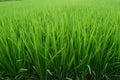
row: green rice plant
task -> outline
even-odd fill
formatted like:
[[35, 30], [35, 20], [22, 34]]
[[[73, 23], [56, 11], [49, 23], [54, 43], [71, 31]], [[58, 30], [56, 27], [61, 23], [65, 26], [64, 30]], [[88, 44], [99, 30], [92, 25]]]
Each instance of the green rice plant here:
[[[35, 7], [32, 7], [30, 3], [25, 6], [26, 0], [23, 5], [24, 5], [24, 9], [21, 7], [16, 7], [15, 3], [9, 3], [7, 8], [0, 9], [0, 53], [0, 79], [5, 80], [62, 80], [96, 80], [107, 79], [105, 80], [113, 79], [114, 77], [119, 79], [120, 72], [120, 35], [119, 37], [120, 31], [120, 14], [117, 8], [113, 4], [113, 8], [107, 8], [110, 6], [106, 4], [106, 7], [100, 6], [96, 6], [97, 1], [91, 4], [86, 3], [79, 5], [76, 0], [75, 4], [73, 4], [72, 1], [68, 4], [60, 2], [61, 3], [56, 2], [52, 5], [46, 1], [46, 5], [47, 3], [49, 7], [45, 7], [45, 2], [41, 7], [34, 3]], [[10, 4], [14, 4], [11, 8], [12, 11], [7, 11]], [[17, 8], [21, 8], [20, 12]], [[1, 14], [3, 10], [5, 14]], [[19, 3], [20, 6], [23, 4]], [[98, 4], [102, 4], [102, 2]]]

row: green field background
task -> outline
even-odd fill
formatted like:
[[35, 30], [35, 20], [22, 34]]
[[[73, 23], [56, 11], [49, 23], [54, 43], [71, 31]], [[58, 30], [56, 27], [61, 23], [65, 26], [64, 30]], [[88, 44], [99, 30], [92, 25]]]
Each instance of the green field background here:
[[21, 0], [19, 1], [1, 1], [0, 4], [0, 80], [120, 80], [120, 0]]

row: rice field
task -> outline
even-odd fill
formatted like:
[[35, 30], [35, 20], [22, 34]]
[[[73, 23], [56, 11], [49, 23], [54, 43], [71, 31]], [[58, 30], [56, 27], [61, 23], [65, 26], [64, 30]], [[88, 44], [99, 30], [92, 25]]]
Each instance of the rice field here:
[[120, 80], [120, 0], [61, 0], [63, 1], [57, 0], [47, 0], [43, 1], [35, 0], [25, 0], [23, 1], [5, 1], [0, 2], [0, 80]]

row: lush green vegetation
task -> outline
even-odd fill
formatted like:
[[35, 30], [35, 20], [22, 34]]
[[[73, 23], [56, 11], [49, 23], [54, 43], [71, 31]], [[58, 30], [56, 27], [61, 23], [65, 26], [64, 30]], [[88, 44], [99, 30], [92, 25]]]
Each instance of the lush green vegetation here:
[[62, 1], [57, 1], [51, 0], [51, 2], [47, 1], [39, 1], [32, 1], [4, 2], [0, 3], [0, 80], [72, 80], [70, 79], [77, 80], [107, 80], [111, 79], [115, 80], [120, 79], [120, 13], [120, 9], [119, 0], [115, 0], [103, 1], [94, 0], [86, 1], [88, 0], [80, 1], [68, 0]]

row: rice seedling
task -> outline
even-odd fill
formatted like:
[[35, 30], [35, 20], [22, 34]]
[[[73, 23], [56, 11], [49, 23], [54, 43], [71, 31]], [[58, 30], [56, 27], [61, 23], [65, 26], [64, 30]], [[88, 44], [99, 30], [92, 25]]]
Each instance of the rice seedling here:
[[[76, 0], [73, 4], [72, 0], [68, 3], [63, 1], [56, 1], [53, 5], [48, 1], [40, 3], [36, 0], [36, 2], [32, 1], [15, 2], [2, 2], [0, 8], [0, 79], [5, 80], [100, 80], [119, 79], [120, 73], [120, 15], [119, 8], [114, 4], [120, 1], [114, 0], [116, 1], [111, 0], [107, 6], [94, 5], [98, 2], [100, 2], [99, 4], [107, 3], [109, 1], [93, 1], [93, 3], [89, 3], [90, 1], [81, 1], [81, 2]], [[113, 1], [114, 3], [111, 8], [109, 6]], [[15, 5], [19, 2], [19, 6]], [[48, 5], [47, 7], [44, 5]], [[29, 3], [26, 5], [24, 4]], [[13, 5], [10, 7], [8, 6]], [[7, 6], [4, 8], [2, 7]], [[41, 6], [38, 5], [41, 4]]]

